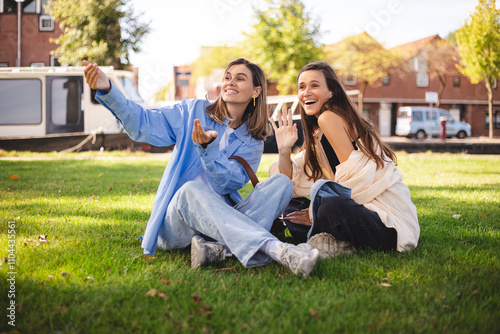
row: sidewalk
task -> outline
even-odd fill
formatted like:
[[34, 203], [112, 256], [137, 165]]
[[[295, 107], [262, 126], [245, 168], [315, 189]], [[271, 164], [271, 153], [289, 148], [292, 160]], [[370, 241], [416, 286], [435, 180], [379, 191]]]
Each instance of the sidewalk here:
[[444, 141], [438, 138], [429, 138], [422, 140], [393, 136], [395, 137], [384, 137], [381, 139], [396, 151], [405, 151], [410, 153], [431, 151], [436, 152], [462, 153], [477, 154], [500, 154], [500, 138], [489, 139], [488, 137], [471, 137], [463, 139], [452, 138], [448, 138]]

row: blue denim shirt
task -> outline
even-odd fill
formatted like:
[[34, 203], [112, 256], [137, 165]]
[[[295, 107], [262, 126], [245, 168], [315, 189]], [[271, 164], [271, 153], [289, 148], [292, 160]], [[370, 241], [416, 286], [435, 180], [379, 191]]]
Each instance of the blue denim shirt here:
[[121, 123], [131, 139], [161, 147], [176, 144], [168, 163], [157, 191], [152, 212], [145, 231], [142, 247], [145, 255], [155, 255], [159, 230], [163, 223], [168, 205], [176, 192], [183, 184], [191, 180], [204, 169], [210, 183], [214, 190], [219, 194], [224, 195], [229, 194], [235, 202], [242, 201], [238, 191], [247, 184], [249, 178], [243, 166], [236, 161], [228, 158], [233, 155], [242, 156], [256, 172], [260, 162], [264, 145], [263, 141], [252, 138], [245, 123], [230, 134], [227, 147], [220, 151], [218, 137], [204, 149], [201, 145], [192, 141], [192, 132], [194, 120], [199, 119], [202, 126], [213, 129], [221, 136], [224, 132], [229, 121], [226, 119], [224, 124], [216, 122], [207, 115], [206, 108], [210, 103], [206, 100], [188, 99], [174, 105], [155, 109], [146, 109], [128, 99], [113, 85], [109, 93], [98, 91], [95, 98], [116, 116]]

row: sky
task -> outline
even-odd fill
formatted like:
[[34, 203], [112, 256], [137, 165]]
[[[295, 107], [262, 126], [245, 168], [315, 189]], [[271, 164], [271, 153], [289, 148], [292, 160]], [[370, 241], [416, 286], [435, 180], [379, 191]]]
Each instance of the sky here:
[[[131, 4], [136, 12], [142, 12], [142, 20], [150, 22], [151, 33], [142, 40], [142, 52], [130, 55], [133, 66], [139, 67], [139, 92], [148, 101], [160, 87], [167, 85], [173, 76], [173, 66], [188, 64], [196, 59], [202, 46], [230, 45], [245, 38], [242, 32], [251, 32], [251, 26], [255, 23], [254, 8], [262, 9], [265, 5], [263, 0], [131, 0]], [[312, 19], [320, 25], [320, 44], [333, 44], [347, 37], [365, 31], [386, 47], [391, 47], [410, 42], [436, 34], [444, 37], [464, 24], [477, 5], [478, 0], [302, 0]]]

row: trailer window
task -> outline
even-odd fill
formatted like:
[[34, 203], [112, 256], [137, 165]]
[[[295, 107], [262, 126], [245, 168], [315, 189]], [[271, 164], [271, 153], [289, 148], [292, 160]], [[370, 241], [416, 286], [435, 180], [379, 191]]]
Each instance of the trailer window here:
[[40, 124], [42, 120], [42, 111], [41, 90], [42, 88], [41, 81], [37, 79], [0, 79], [0, 125], [7, 125], [34, 124]]
[[80, 115], [80, 97], [82, 93], [80, 86], [78, 82], [78, 78], [74, 77], [75, 78], [56, 78], [52, 80], [51, 93], [51, 120], [54, 125], [61, 125], [74, 124], [78, 123]]

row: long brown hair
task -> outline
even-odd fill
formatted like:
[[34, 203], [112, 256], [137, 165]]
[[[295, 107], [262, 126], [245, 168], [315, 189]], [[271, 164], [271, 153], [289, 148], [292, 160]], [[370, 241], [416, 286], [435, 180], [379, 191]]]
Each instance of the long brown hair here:
[[[248, 131], [252, 137], [259, 140], [263, 140], [271, 134], [271, 128], [269, 124], [267, 113], [267, 103], [266, 99], [267, 93], [267, 82], [263, 70], [257, 65], [248, 61], [243, 58], [239, 58], [229, 63], [224, 72], [225, 74], [231, 66], [236, 65], [243, 64], [251, 71], [253, 84], [254, 87], [261, 87], [261, 93], [255, 100], [255, 106], [252, 100], [248, 105], [243, 116], [243, 123], [247, 122]], [[207, 114], [218, 123], [223, 123], [225, 119], [230, 119], [226, 103], [222, 98], [222, 92], [220, 92], [215, 101], [207, 107]]]
[[[328, 110], [332, 111], [343, 119], [348, 127], [346, 130], [351, 141], [356, 142], [357, 147], [372, 160], [376, 163], [377, 169], [383, 167], [385, 161], [391, 160], [396, 162], [396, 156], [394, 152], [390, 147], [383, 143], [380, 137], [375, 130], [372, 124], [362, 117], [359, 114], [340, 83], [336, 74], [329, 64], [325, 62], [313, 62], [303, 67], [298, 74], [297, 80], [303, 72], [313, 70], [322, 72], [326, 80], [328, 88], [333, 94], [331, 98], [322, 105], [321, 112]], [[313, 174], [309, 175], [308, 168], [305, 168], [305, 172], [308, 177], [314, 180], [320, 179], [322, 173], [318, 162], [315, 144], [314, 135], [319, 126], [316, 116], [310, 116], [306, 114], [300, 103], [299, 104], [302, 125], [304, 133], [304, 143], [301, 149], [305, 149], [305, 157], [306, 165]], [[377, 154], [378, 146], [382, 149], [382, 154]]]

